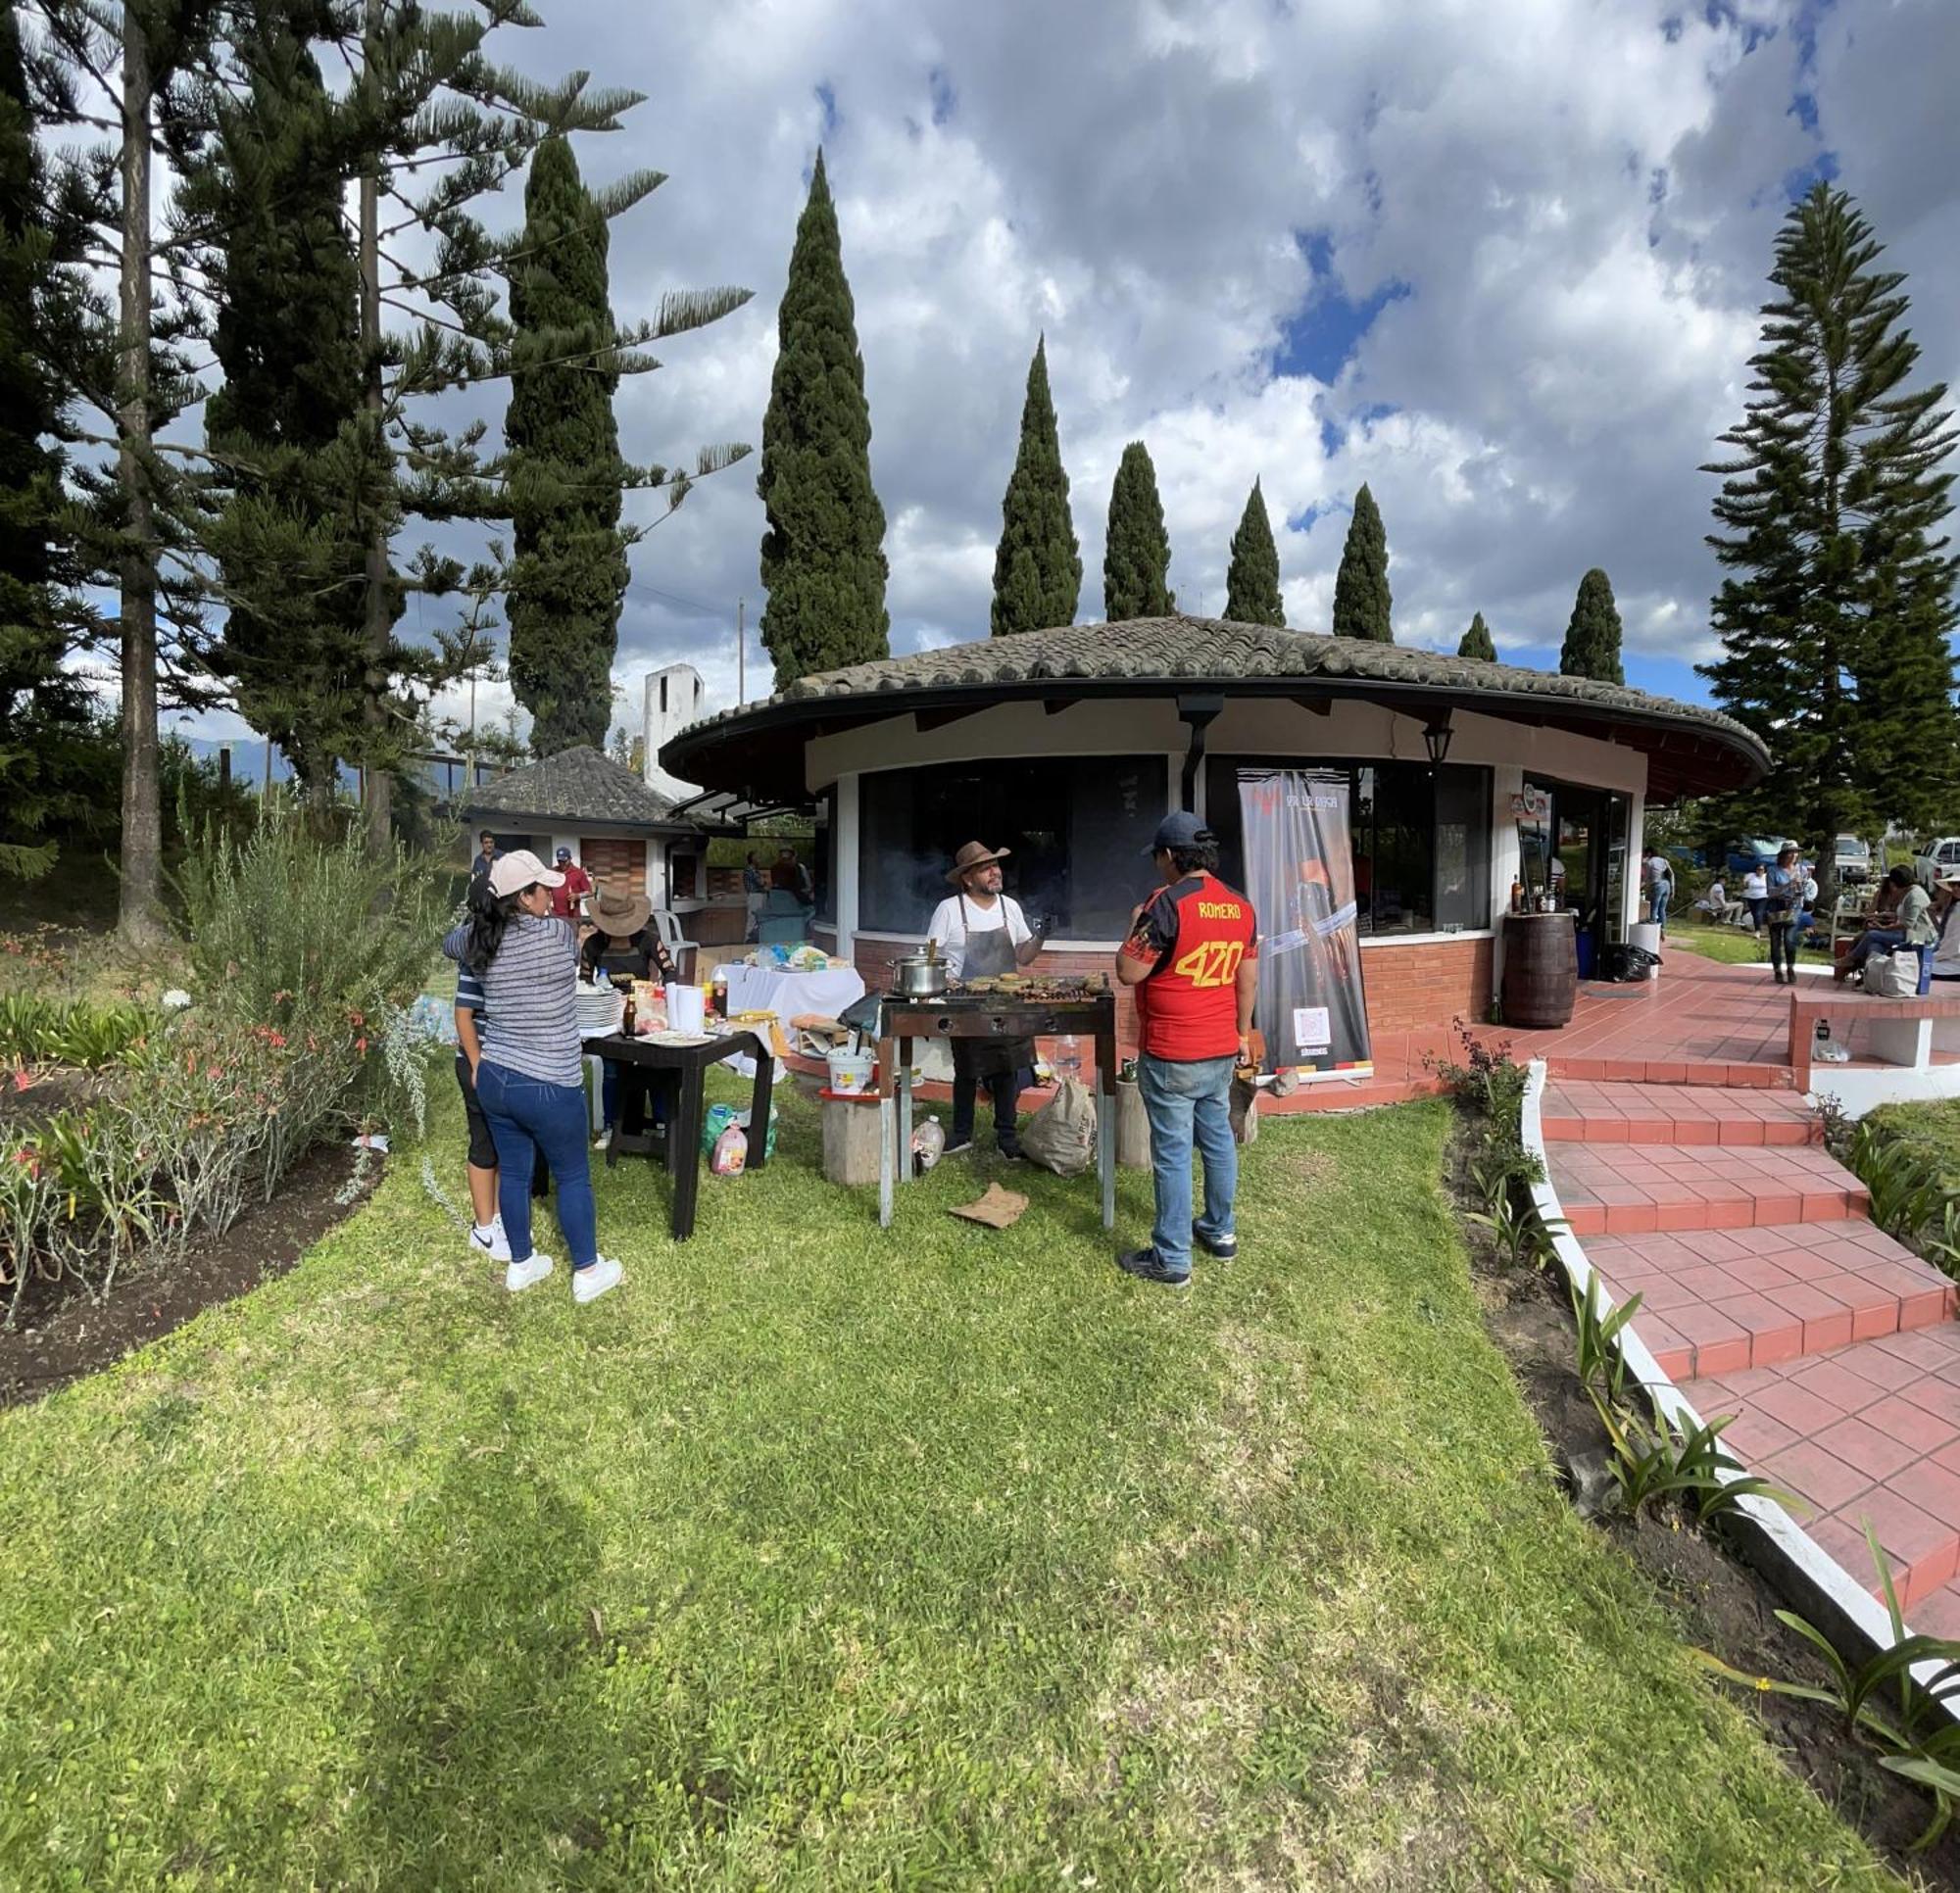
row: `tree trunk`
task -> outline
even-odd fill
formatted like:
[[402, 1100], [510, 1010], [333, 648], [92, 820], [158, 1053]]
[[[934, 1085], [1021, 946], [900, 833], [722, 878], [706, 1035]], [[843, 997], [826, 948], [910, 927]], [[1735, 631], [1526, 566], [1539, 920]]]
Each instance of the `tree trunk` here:
[[[364, 775], [369, 850], [385, 852], [392, 841], [392, 778], [386, 759], [392, 616], [387, 600], [390, 568], [386, 512], [377, 509], [369, 527], [365, 556], [365, 634], [368, 653], [363, 716], [368, 749]], [[382, 453], [383, 407], [378, 240], [378, 154], [368, 154], [359, 184], [360, 334], [367, 379], [363, 404], [374, 431], [373, 452]], [[374, 44], [381, 26], [383, 0], [366, 0], [363, 84], [373, 83]]]
[[139, 10], [129, 6], [123, 10], [122, 174], [122, 203], [119, 319], [120, 388], [118, 470], [127, 511], [120, 596], [122, 766], [120, 910], [121, 931], [134, 944], [151, 944], [166, 933], [161, 898], [162, 849], [158, 734], [155, 520], [150, 482], [150, 324], [151, 303], [150, 154], [152, 80], [148, 42]]

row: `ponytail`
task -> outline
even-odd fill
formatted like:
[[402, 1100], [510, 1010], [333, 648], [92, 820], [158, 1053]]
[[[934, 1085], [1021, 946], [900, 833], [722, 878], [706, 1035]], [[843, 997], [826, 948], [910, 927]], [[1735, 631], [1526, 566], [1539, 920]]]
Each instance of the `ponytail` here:
[[518, 893], [500, 898], [491, 891], [488, 875], [472, 880], [466, 898], [467, 932], [461, 964], [480, 978], [502, 945], [505, 934], [517, 909]]

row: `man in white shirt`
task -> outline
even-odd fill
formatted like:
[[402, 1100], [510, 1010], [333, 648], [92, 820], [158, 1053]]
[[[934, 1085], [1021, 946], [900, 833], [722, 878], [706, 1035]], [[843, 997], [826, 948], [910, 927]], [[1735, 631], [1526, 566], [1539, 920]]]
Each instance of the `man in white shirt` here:
[[[948, 879], [957, 891], [937, 906], [928, 925], [928, 937], [937, 943], [953, 980], [998, 977], [1035, 960], [1045, 944], [1045, 926], [1031, 930], [1017, 901], [1004, 895], [1001, 862], [1011, 850], [990, 849], [976, 840], [959, 848]], [[1019, 1092], [1032, 1073], [1035, 1051], [1031, 1039], [953, 1039], [954, 1111], [947, 1155], [971, 1147], [978, 1085], [985, 1081], [993, 1106], [997, 1141], [1003, 1156], [1012, 1161], [1019, 1156], [1016, 1123]]]

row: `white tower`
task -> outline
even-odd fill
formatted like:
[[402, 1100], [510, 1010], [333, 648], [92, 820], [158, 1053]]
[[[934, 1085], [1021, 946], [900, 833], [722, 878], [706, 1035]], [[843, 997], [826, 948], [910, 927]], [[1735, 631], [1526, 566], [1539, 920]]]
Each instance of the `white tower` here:
[[650, 788], [677, 802], [699, 794], [698, 786], [681, 782], [662, 768], [659, 755], [663, 745], [704, 714], [704, 685], [700, 673], [690, 664], [678, 663], [651, 672], [645, 683], [644, 725], [645, 780]]

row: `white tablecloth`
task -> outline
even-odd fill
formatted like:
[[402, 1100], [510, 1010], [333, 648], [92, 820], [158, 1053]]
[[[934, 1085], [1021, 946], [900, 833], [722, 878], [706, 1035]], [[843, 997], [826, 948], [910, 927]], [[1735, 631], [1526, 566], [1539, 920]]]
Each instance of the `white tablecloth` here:
[[[844, 967], [822, 972], [801, 973], [730, 963], [716, 971], [725, 971], [728, 982], [727, 1009], [731, 1015], [746, 1011], [771, 1011], [786, 1029], [792, 1018], [809, 1015], [833, 1018], [866, 993], [863, 979], [854, 968]], [[739, 1069], [754, 1062], [740, 1057], [732, 1061]]]

